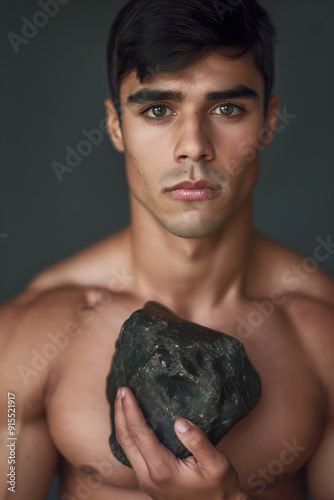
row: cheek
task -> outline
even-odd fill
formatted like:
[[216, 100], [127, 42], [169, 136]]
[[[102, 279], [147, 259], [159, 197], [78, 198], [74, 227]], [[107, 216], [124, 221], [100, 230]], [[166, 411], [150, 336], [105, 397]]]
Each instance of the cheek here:
[[142, 126], [136, 122], [129, 130], [125, 129], [123, 134], [125, 147], [125, 156], [127, 161], [131, 162], [131, 164], [136, 164], [146, 166], [152, 165], [161, 159], [162, 155], [162, 140], [158, 138], [153, 134], [147, 131], [145, 125]]
[[261, 127], [262, 123], [259, 119], [258, 122], [247, 126], [231, 128], [225, 136], [225, 140], [221, 140], [221, 146], [219, 146], [219, 154], [222, 159], [225, 168], [231, 177], [249, 177], [253, 176], [257, 177], [260, 152], [262, 149], [261, 137], [262, 131]]
[[127, 181], [131, 192], [136, 196], [141, 198], [144, 192], [146, 197], [150, 196], [152, 189], [150, 186], [155, 182], [159, 174], [159, 168], [163, 168], [162, 155], [158, 144], [158, 147], [153, 147], [142, 140], [140, 134], [129, 137], [127, 135], [125, 142], [125, 151], [124, 155], [125, 159]]
[[[152, 130], [147, 130], [147, 126], [139, 126], [139, 128], [137, 123], [132, 129], [124, 132], [125, 158], [128, 180], [136, 178], [137, 181], [142, 182], [144, 179], [146, 185], [152, 180], [157, 179], [165, 172], [171, 169], [173, 155], [172, 157], [173, 146], [171, 138], [162, 127], [152, 127]], [[159, 129], [157, 134], [156, 129]]]

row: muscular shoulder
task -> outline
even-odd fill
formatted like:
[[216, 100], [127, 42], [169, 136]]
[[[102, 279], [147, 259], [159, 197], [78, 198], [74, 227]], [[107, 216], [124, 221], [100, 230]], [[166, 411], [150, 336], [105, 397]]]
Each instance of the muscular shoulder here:
[[326, 394], [328, 398], [328, 417], [334, 420], [334, 381], [333, 377], [334, 355], [334, 306], [322, 300], [297, 295], [291, 296], [286, 301], [283, 307], [295, 332], [298, 337], [300, 342], [301, 350], [313, 366], [315, 374], [321, 382]]
[[[314, 452], [307, 465], [307, 480], [309, 488], [315, 498], [324, 499], [334, 498], [333, 466], [334, 434], [334, 380], [333, 376], [334, 356], [334, 307], [326, 302], [301, 296], [290, 296], [284, 306], [300, 342], [300, 358], [304, 357], [305, 363], [313, 365], [313, 372], [321, 384], [324, 397], [325, 411], [321, 438]], [[310, 413], [313, 407], [309, 407]]]
[[[33, 408], [34, 412], [43, 411], [43, 399], [53, 366], [60, 360], [55, 334], [62, 332], [74, 336], [78, 328], [84, 328], [83, 315], [78, 312], [89, 308], [94, 300], [94, 290], [75, 287], [66, 287], [40, 292], [26, 291], [2, 305], [0, 309], [0, 359], [1, 385], [4, 393], [8, 390], [20, 395], [21, 401], [26, 403], [25, 408]], [[30, 405], [29, 401], [35, 403]]]
[[110, 293], [107, 289], [96, 287], [61, 286], [38, 291], [29, 288], [14, 298], [4, 303], [0, 308], [0, 346], [2, 347], [1, 354], [5, 350], [9, 350], [13, 344], [17, 345], [18, 352], [23, 351], [25, 347], [40, 343], [47, 339], [47, 334], [48, 330], [52, 330], [61, 329], [68, 322], [73, 321], [82, 322], [82, 318], [85, 316], [83, 311], [93, 308], [103, 299], [104, 294]]
[[334, 304], [334, 280], [321, 269], [321, 264], [331, 257], [334, 258], [334, 245], [330, 237], [326, 239], [319, 238], [315, 243], [314, 249], [312, 255], [304, 256], [277, 242], [259, 233], [255, 233], [252, 255], [252, 263], [250, 270], [250, 283], [256, 283], [256, 289], [255, 294], [263, 297], [268, 296], [273, 292], [279, 292], [287, 297], [302, 296], [331, 304]]
[[124, 274], [127, 267], [127, 253], [129, 248], [127, 232], [128, 231], [124, 230], [116, 234], [108, 237], [49, 267], [37, 274], [29, 285], [29, 289], [39, 291], [66, 285], [91, 286], [101, 286], [112, 288], [112, 284], [120, 275]]
[[314, 367], [314, 371], [322, 383], [329, 398], [329, 413], [334, 417], [334, 384], [332, 374], [334, 363], [334, 280], [321, 269], [320, 265], [334, 253], [333, 243], [329, 237], [327, 240], [319, 238], [315, 245], [314, 250], [310, 256], [304, 256], [260, 234], [256, 233], [254, 237], [254, 245], [252, 253], [251, 279], [252, 295], [266, 302], [271, 299], [273, 306], [283, 309], [299, 339], [301, 348]]

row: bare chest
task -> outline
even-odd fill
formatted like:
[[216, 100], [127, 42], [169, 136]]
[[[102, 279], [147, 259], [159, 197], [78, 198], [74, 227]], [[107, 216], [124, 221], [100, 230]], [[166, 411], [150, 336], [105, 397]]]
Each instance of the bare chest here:
[[[269, 348], [260, 355], [250, 355], [251, 362], [261, 377], [262, 393], [260, 402], [250, 415], [235, 426], [222, 440], [217, 447], [227, 455], [238, 472], [242, 488], [250, 494], [259, 495], [270, 490], [277, 490], [300, 470], [312, 454], [319, 440], [322, 430], [322, 396], [320, 388], [296, 344], [287, 340]], [[95, 476], [103, 488], [137, 488], [136, 478], [132, 470], [119, 463], [113, 456], [109, 448], [108, 439], [111, 433], [110, 410], [105, 394], [106, 381], [114, 351], [114, 344], [122, 321], [118, 320], [112, 327], [116, 333], [110, 336], [100, 331], [89, 337], [85, 334], [70, 347], [48, 402], [48, 423], [54, 442], [64, 460], [66, 481], [72, 482], [68, 475], [82, 474]]]

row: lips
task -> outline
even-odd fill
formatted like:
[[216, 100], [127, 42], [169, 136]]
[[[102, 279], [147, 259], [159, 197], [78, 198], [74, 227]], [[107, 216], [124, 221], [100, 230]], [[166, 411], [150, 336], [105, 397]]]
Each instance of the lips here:
[[220, 194], [221, 190], [219, 186], [212, 183], [208, 181], [202, 180], [196, 181], [185, 181], [165, 190], [165, 194], [166, 194], [171, 198], [176, 200], [185, 201], [206, 201], [211, 200], [215, 198]]
[[200, 180], [196, 181], [185, 181], [178, 184], [172, 187], [167, 189], [166, 192], [181, 189], [207, 189], [205, 188], [212, 189], [220, 189], [220, 187], [208, 181], [203, 180]]

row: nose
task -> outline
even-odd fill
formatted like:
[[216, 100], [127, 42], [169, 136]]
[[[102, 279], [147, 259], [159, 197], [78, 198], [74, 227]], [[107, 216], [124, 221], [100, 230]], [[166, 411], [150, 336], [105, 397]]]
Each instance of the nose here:
[[190, 160], [193, 162], [197, 162], [201, 160], [209, 161], [213, 159], [215, 154], [214, 149], [209, 134], [209, 128], [200, 115], [195, 113], [183, 119], [177, 131], [177, 141], [174, 154], [175, 160], [178, 162], [182, 162]]

